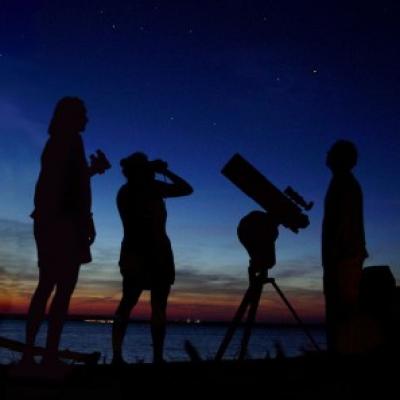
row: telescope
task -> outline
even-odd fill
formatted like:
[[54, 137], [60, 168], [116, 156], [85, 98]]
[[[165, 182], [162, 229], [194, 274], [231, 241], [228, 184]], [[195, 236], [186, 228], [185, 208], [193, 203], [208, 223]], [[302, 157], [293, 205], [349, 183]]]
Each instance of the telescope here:
[[310, 222], [308, 216], [302, 211], [308, 211], [314, 206], [312, 202], [307, 202], [295, 191], [289, 186], [282, 192], [252, 165], [239, 154], [235, 154], [226, 164], [221, 171], [223, 175], [248, 196], [261, 206], [265, 211], [256, 210], [251, 212], [242, 218], [238, 226], [237, 233], [239, 240], [250, 256], [249, 265], [249, 286], [223, 339], [214, 360], [221, 360], [231, 340], [243, 317], [247, 314], [239, 355], [239, 359], [243, 360], [246, 355], [252, 327], [255, 320], [264, 284], [271, 284], [318, 351], [319, 347], [291, 304], [277, 284], [274, 278], [268, 277], [268, 270], [274, 266], [276, 261], [275, 252], [275, 242], [279, 236], [278, 227], [281, 224], [296, 233], [308, 226]]
[[308, 211], [313, 207], [313, 202], [307, 202], [295, 191], [289, 186], [282, 192], [274, 185], [252, 165], [239, 154], [237, 153], [226, 163], [221, 172], [228, 179], [243, 192], [257, 203], [266, 211], [272, 215], [279, 225], [281, 224], [297, 234], [300, 230], [305, 228], [310, 224], [308, 216], [302, 211]]

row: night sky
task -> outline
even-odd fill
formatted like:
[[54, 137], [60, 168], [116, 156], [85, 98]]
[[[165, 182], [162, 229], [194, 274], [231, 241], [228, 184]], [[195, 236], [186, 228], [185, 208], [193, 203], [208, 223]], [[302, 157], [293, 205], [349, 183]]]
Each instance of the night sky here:
[[[220, 174], [221, 167], [238, 151], [281, 189], [290, 185], [315, 204], [310, 214], [311, 225], [297, 235], [281, 227], [277, 247], [277, 264], [272, 273], [301, 316], [310, 321], [323, 318], [322, 278], [320, 241], [323, 201], [331, 174], [325, 165], [326, 152], [335, 140], [342, 138], [354, 141], [359, 151], [359, 163], [354, 172], [363, 187], [367, 248], [370, 256], [365, 265], [389, 264], [396, 278], [400, 280], [400, 165], [400, 8], [390, 1], [361, 2], [255, 1], [87, 1], [0, 1], [0, 312], [25, 312], [37, 278], [36, 257], [30, 217], [41, 152], [47, 137], [47, 126], [57, 100], [66, 95], [81, 96], [88, 109], [89, 123], [83, 135], [88, 155], [100, 147], [114, 166], [106, 175], [93, 177], [93, 209], [97, 231], [93, 263], [83, 267], [71, 307], [71, 313], [113, 314], [119, 300], [121, 280], [118, 260], [122, 229], [115, 203], [116, 192], [123, 182], [118, 160], [135, 151], [144, 151], [152, 158], [164, 158], [173, 170], [193, 184], [193, 196], [168, 200], [168, 230], [175, 253], [177, 275], [168, 310], [170, 319], [230, 319], [247, 287], [247, 254], [236, 238], [236, 227], [241, 217], [258, 206]], [[290, 315], [270, 288], [265, 292], [260, 319], [291, 322]], [[141, 318], [149, 315], [145, 300], [133, 315]]]

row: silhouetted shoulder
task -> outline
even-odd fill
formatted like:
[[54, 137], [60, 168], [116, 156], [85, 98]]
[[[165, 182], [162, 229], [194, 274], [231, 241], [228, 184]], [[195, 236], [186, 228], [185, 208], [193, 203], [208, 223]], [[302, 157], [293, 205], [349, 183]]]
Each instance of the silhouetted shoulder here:
[[350, 209], [354, 207], [358, 208], [362, 206], [362, 190], [360, 185], [356, 178], [351, 173], [340, 176], [334, 176], [332, 179], [327, 192], [325, 200], [325, 216], [337, 213], [341, 213], [343, 209]]
[[351, 172], [341, 175], [337, 175], [332, 178], [332, 182], [335, 187], [344, 191], [347, 190], [357, 190], [361, 191], [361, 187], [358, 181], [355, 177]]
[[127, 184], [123, 184], [118, 191], [117, 196], [117, 202], [121, 200], [121, 198], [122, 198], [127, 195], [128, 190], [128, 186]]

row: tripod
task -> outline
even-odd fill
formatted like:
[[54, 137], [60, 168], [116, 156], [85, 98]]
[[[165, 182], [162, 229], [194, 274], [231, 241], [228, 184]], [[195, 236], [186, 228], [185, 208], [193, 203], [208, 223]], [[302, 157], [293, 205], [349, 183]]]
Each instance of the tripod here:
[[315, 348], [320, 351], [319, 347], [305, 325], [303, 323], [298, 315], [273, 278], [269, 278], [266, 274], [265, 276], [259, 276], [251, 277], [249, 286], [223, 340], [217, 352], [215, 359], [217, 361], [221, 360], [227, 348], [248, 307], [248, 312], [241, 344], [239, 356], [239, 360], [243, 360], [246, 355], [252, 327], [254, 323], [261, 296], [263, 290], [264, 284], [271, 284], [291, 312], [298, 323], [310, 340]]

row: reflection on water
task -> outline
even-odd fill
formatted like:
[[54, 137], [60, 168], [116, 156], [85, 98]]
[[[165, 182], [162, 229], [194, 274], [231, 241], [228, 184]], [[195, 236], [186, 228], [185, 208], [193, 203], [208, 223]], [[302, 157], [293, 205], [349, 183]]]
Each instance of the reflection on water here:
[[[222, 325], [215, 325], [211, 326], [198, 324], [170, 324], [168, 328], [165, 349], [165, 357], [167, 361], [184, 361], [189, 359], [184, 350], [184, 340], [190, 340], [204, 359], [212, 359], [215, 355], [217, 349], [225, 334], [227, 327]], [[297, 327], [254, 327], [248, 353], [250, 358], [276, 357], [277, 344], [281, 346], [288, 357], [299, 356], [305, 350], [311, 350], [312, 346], [302, 330]], [[105, 320], [100, 322], [66, 322], [62, 338], [61, 348], [77, 351], [89, 352], [100, 351], [102, 355], [101, 362], [109, 363], [112, 357], [111, 342], [111, 321]], [[152, 356], [150, 325], [145, 323], [135, 323], [129, 325], [124, 345], [124, 357], [129, 362], [151, 362]], [[9, 338], [24, 341], [25, 321], [1, 320], [0, 325], [0, 335]], [[238, 331], [226, 353], [225, 358], [237, 358], [241, 335], [241, 330]], [[20, 360], [20, 354], [0, 348], [0, 363], [4, 364]], [[325, 347], [325, 334], [323, 328], [314, 328], [310, 331], [319, 345]], [[45, 341], [46, 325], [44, 323], [37, 337], [37, 344], [44, 345]]]

